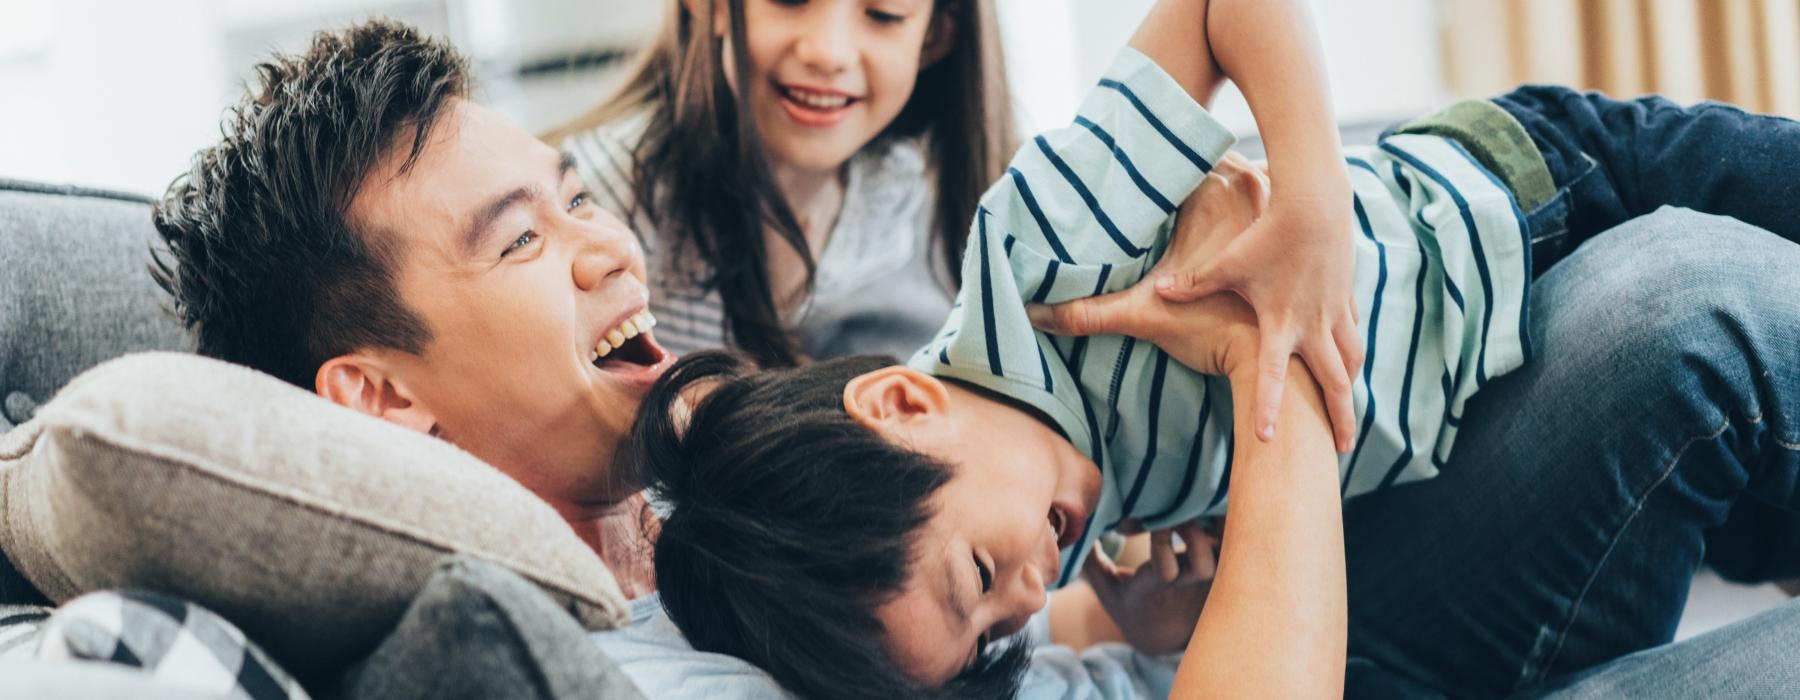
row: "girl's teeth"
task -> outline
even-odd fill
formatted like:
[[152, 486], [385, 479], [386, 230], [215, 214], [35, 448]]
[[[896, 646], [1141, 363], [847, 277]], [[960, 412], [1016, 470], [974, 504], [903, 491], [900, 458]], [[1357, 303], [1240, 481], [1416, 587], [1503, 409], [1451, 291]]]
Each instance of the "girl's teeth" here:
[[596, 354], [596, 358], [606, 356], [613, 350], [613, 345], [603, 339], [597, 346], [595, 350]]
[[620, 330], [615, 329], [609, 332], [604, 341], [614, 347], [622, 345], [626, 338]]
[[629, 319], [623, 323], [619, 329], [625, 339], [635, 338], [641, 331], [637, 326], [634, 319]]
[[640, 313], [636, 320], [636, 324], [641, 331], [647, 331], [655, 326], [657, 322], [652, 314], [647, 310]]

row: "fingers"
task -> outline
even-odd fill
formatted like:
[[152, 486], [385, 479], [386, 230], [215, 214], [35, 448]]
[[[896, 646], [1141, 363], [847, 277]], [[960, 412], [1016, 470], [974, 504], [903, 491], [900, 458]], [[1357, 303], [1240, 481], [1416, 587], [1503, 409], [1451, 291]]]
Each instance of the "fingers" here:
[[1264, 442], [1272, 441], [1284, 393], [1288, 361], [1293, 353], [1293, 342], [1278, 323], [1268, 323], [1262, 327], [1262, 340], [1260, 344], [1255, 397], [1256, 435]]
[[1340, 354], [1347, 374], [1353, 377], [1360, 371], [1366, 358], [1363, 339], [1356, 328], [1359, 321], [1357, 309], [1352, 305], [1348, 316], [1340, 316], [1333, 329], [1332, 335]]
[[1245, 266], [1231, 262], [1234, 257], [1227, 252], [1193, 270], [1183, 269], [1172, 270], [1158, 274], [1156, 278], [1156, 292], [1165, 300], [1177, 303], [1191, 302], [1218, 292], [1240, 286], [1244, 280], [1239, 270]]
[[1151, 532], [1152, 553], [1151, 562], [1160, 580], [1166, 583], [1174, 582], [1180, 575], [1180, 565], [1173, 544], [1173, 537], [1174, 531], [1170, 529], [1164, 529]]
[[1093, 548], [1083, 565], [1083, 574], [1097, 593], [1103, 597], [1115, 594], [1119, 586], [1127, 574], [1116, 567], [1108, 556], [1099, 547]]
[[1323, 393], [1328, 416], [1332, 426], [1336, 448], [1339, 453], [1349, 452], [1356, 433], [1351, 381], [1346, 372], [1346, 366], [1335, 343], [1325, 337], [1313, 336], [1306, 341], [1300, 349], [1302, 358], [1318, 383]]
[[1216, 540], [1196, 522], [1190, 521], [1175, 528], [1186, 546], [1185, 557], [1188, 563], [1187, 570], [1182, 577], [1184, 581], [1195, 582], [1211, 580], [1216, 573], [1216, 557], [1215, 552]]
[[1146, 330], [1138, 326], [1139, 315], [1135, 312], [1139, 300], [1134, 298], [1134, 288], [1103, 295], [1078, 299], [1054, 305], [1031, 304], [1025, 309], [1033, 326], [1045, 332], [1067, 336], [1081, 336], [1114, 333], [1141, 337]]

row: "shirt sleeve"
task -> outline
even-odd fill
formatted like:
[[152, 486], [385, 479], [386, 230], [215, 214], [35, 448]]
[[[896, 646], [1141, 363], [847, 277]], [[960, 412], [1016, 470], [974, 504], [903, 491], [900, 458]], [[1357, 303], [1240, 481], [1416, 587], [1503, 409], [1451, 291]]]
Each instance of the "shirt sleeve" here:
[[1074, 123], [1039, 135], [1023, 144], [1005, 173], [982, 197], [962, 261], [962, 286], [955, 306], [934, 340], [910, 360], [915, 369], [970, 382], [1030, 404], [1049, 415], [1080, 448], [1099, 459], [1091, 433], [1093, 406], [1083, 402], [1077, 383], [1051, 340], [1034, 330], [1024, 312], [1026, 304], [1059, 302], [1121, 290], [1139, 280], [1162, 251], [1173, 214], [1231, 145], [1234, 138], [1160, 67], [1138, 51], [1126, 48], [1082, 104]]
[[1119, 264], [1142, 258], [1154, 248], [1171, 216], [1233, 143], [1233, 137], [1164, 70], [1140, 52], [1126, 48], [1081, 105], [1073, 124], [1037, 135], [1021, 147], [1003, 177], [984, 196], [981, 203], [993, 225], [1062, 264]]

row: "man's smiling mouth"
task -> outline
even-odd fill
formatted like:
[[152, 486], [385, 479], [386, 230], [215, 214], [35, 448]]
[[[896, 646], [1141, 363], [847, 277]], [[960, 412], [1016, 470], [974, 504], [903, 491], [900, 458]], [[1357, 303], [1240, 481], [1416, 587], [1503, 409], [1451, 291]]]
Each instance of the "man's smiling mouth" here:
[[648, 332], [657, 324], [654, 316], [646, 309], [629, 317], [604, 335], [590, 353], [590, 362], [596, 367], [603, 370], [624, 370], [656, 366], [666, 359], [667, 353], [656, 344]]

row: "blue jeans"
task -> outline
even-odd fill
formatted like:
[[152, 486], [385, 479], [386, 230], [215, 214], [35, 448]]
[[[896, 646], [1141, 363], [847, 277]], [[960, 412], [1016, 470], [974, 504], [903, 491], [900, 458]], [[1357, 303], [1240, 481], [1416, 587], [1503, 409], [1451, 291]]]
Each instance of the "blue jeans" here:
[[[1699, 640], [1669, 646], [1693, 577], [1712, 546], [1731, 552], [1742, 570], [1778, 576], [1794, 570], [1793, 549], [1770, 544], [1793, 541], [1800, 504], [1800, 244], [1800, 219], [1776, 216], [1800, 198], [1786, 195], [1800, 179], [1773, 175], [1800, 167], [1800, 125], [1716, 106], [1684, 109], [1653, 101], [1624, 103], [1547, 88], [1529, 88], [1496, 101], [1523, 121], [1546, 154], [1559, 187], [1560, 223], [1534, 245], [1534, 263], [1543, 271], [1531, 295], [1534, 362], [1488, 385], [1470, 404], [1452, 457], [1438, 478], [1357, 498], [1345, 504], [1351, 658], [1346, 691], [1351, 697], [1573, 695], [1596, 688], [1637, 688], [1673, 698], [1722, 692], [1707, 670], [1800, 685], [1800, 669], [1778, 653], [1800, 647], [1800, 626], [1760, 620]], [[1656, 207], [1668, 202], [1754, 221], [1781, 236], [1730, 219]], [[1743, 653], [1718, 657], [1710, 649], [1740, 645]]]

